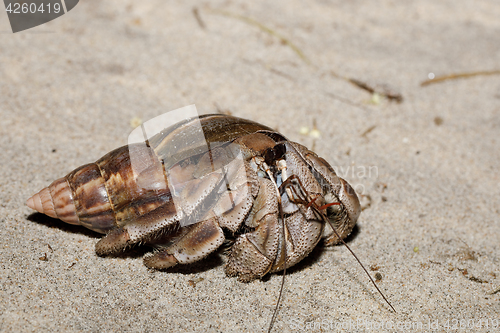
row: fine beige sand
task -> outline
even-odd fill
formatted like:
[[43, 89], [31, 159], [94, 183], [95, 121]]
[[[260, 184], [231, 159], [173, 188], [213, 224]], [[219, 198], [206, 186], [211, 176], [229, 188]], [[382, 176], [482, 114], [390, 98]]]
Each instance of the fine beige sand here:
[[[267, 330], [278, 296], [282, 275], [275, 274], [246, 285], [224, 275], [224, 254], [219, 252], [198, 263], [164, 272], [147, 270], [140, 259], [149, 249], [138, 248], [122, 258], [100, 258], [93, 252], [100, 235], [35, 213], [25, 205], [26, 199], [52, 181], [126, 143], [133, 124], [193, 103], [200, 113], [224, 112], [272, 126], [293, 141], [301, 142], [329, 161], [358, 191], [364, 208], [355, 233], [348, 242], [397, 311], [393, 314], [345, 247], [318, 248], [289, 272], [274, 332], [314, 331], [371, 332], [494, 332], [500, 330], [500, 75], [480, 75], [421, 86], [428, 76], [500, 70], [500, 2], [488, 0], [398, 1], [217, 1], [204, 3], [192, 1], [85, 1], [62, 17], [37, 28], [12, 35], [5, 11], [0, 11], [0, 332], [113, 332], [257, 332]], [[374, 95], [347, 80], [360, 80], [380, 92]], [[402, 102], [385, 98], [384, 90], [403, 96]]]

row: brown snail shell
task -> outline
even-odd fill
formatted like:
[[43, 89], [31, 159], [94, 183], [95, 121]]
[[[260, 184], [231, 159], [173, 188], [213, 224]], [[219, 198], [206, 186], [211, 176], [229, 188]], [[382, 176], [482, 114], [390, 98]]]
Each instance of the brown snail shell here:
[[[149, 145], [135, 144], [121, 147], [107, 154], [96, 162], [79, 167], [64, 177], [57, 180], [27, 200], [27, 205], [36, 211], [71, 224], [78, 224], [101, 233], [106, 233], [117, 226], [121, 226], [171, 201], [171, 197], [164, 172], [177, 161], [191, 154], [201, 153], [204, 142], [192, 142], [189, 147], [181, 142], [187, 137], [197, 137], [189, 132], [196, 130], [189, 124], [194, 121], [188, 119], [166, 129], [151, 139]], [[199, 117], [205, 136], [212, 149], [220, 142], [230, 141], [245, 134], [254, 133], [259, 130], [264, 131], [272, 131], [272, 129], [245, 119], [220, 115], [207, 115]], [[131, 166], [131, 155], [146, 159], [147, 170], [134, 170]], [[174, 155], [171, 150], [173, 146], [185, 146], [184, 151], [175, 151], [175, 159], [165, 158]], [[181, 182], [188, 170], [180, 170], [176, 174]]]

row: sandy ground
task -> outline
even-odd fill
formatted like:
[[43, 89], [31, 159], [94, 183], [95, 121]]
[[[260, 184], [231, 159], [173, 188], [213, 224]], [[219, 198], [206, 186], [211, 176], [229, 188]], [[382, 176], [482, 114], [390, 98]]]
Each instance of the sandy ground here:
[[[480, 76], [421, 86], [431, 72], [436, 75], [500, 69], [500, 3], [493, 1], [386, 1], [276, 1], [270, 2], [219, 1], [208, 4], [189, 1], [84, 1], [60, 19], [23, 33], [11, 34], [5, 12], [0, 10], [0, 252], [0, 331], [57, 331], [179, 331], [232, 332], [266, 331], [277, 299], [281, 276], [275, 275], [246, 285], [224, 275], [222, 253], [213, 255], [198, 264], [168, 272], [148, 271], [140, 258], [147, 250], [138, 250], [123, 258], [100, 258], [93, 253], [99, 234], [36, 214], [24, 205], [27, 198], [55, 179], [125, 143], [135, 117], [145, 120], [194, 102], [201, 113], [226, 112], [266, 124], [314, 150], [330, 162], [360, 193], [364, 207], [355, 235], [348, 242], [374, 277], [379, 272], [382, 278], [377, 283], [398, 312], [391, 312], [345, 247], [318, 248], [287, 275], [285, 295], [273, 331], [334, 331], [336, 327], [345, 332], [392, 331], [497, 331], [500, 324], [500, 293], [491, 293], [500, 286], [500, 176], [500, 76]], [[346, 77], [360, 80], [374, 86], [386, 86], [404, 97], [401, 103], [371, 94], [348, 82]]]

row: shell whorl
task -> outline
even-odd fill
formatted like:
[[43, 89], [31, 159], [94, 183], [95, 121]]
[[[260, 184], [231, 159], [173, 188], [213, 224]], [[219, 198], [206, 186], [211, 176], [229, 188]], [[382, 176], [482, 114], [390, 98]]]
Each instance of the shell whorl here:
[[[84, 165], [72, 171], [65, 177], [61, 178], [28, 199], [27, 204], [30, 208], [54, 218], [58, 218], [67, 223], [81, 225], [96, 232], [105, 233], [118, 226], [122, 226], [159, 207], [171, 201], [170, 192], [164, 174], [162, 165], [151, 148], [145, 145], [134, 144], [113, 150], [94, 163]], [[131, 154], [141, 162], [132, 166]]]
[[35, 194], [27, 200], [27, 206], [43, 214], [45, 214], [53, 218], [61, 219], [63, 221], [70, 224], [80, 224], [76, 211], [71, 189], [66, 178], [64, 177], [58, 179], [48, 186], [44, 188], [39, 192]]
[[77, 168], [66, 176], [55, 181], [50, 185], [28, 199], [27, 204], [30, 208], [54, 218], [58, 218], [67, 223], [72, 224], [82, 225], [97, 232], [105, 233], [116, 226], [115, 221], [115, 215], [107, 193], [105, 182], [101, 174], [99, 167], [96, 163], [92, 163]]

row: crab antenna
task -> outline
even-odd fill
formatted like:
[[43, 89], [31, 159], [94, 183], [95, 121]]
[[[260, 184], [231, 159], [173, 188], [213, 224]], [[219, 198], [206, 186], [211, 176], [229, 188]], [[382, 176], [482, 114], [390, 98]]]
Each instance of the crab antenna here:
[[284, 262], [283, 277], [281, 283], [279, 295], [273, 314], [268, 330], [268, 333], [272, 332], [271, 331], [277, 316], [282, 297], [284, 288], [286, 271], [286, 250], [284, 220], [284, 216], [281, 205], [281, 195], [279, 198], [280, 204], [278, 205], [281, 222], [282, 226], [283, 246], [284, 255], [285, 259]]
[[[321, 211], [323, 209], [338, 203], [334, 203], [323, 205], [325, 206], [318, 207], [318, 205], [314, 203], [315, 199], [310, 199], [310, 198], [301, 181], [299, 177], [293, 177], [296, 175], [292, 175], [287, 181], [292, 178], [295, 178], [298, 182], [301, 188], [301, 190], [305, 192], [307, 201], [309, 201], [308, 207], [312, 201], [314, 207], [325, 221], [329, 224], [337, 237], [349, 251], [360, 265], [367, 275], [372, 283], [375, 287], [384, 300], [390, 307], [394, 312], [398, 312], [395, 309], [378, 287], [364, 266], [356, 255], [352, 250], [340, 236], [336, 230], [333, 224]], [[285, 184], [283, 182], [282, 186]]]
[[385, 301], [390, 307], [394, 312], [397, 312], [378, 287], [364, 266], [356, 255], [340, 236], [333, 225], [333, 223], [320, 212], [322, 216], [330, 225], [335, 234], [338, 238], [343, 244], [351, 253], [360, 265], [367, 275], [374, 286]]

